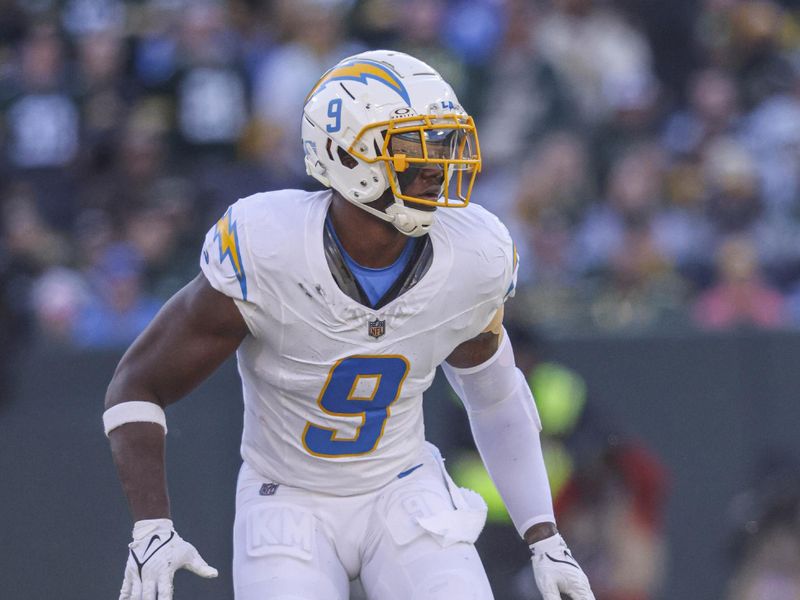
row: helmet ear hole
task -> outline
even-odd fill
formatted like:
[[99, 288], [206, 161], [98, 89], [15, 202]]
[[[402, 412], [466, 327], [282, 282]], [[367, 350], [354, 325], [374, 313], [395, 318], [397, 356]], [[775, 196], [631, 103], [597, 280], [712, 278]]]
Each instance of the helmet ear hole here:
[[332, 144], [332, 140], [328, 137], [326, 145], [326, 150], [331, 161], [335, 161], [333, 155], [331, 151]]
[[358, 161], [352, 156], [344, 150], [339, 146], [337, 146], [337, 153], [342, 164], [347, 168], [352, 170], [354, 168], [358, 165]]

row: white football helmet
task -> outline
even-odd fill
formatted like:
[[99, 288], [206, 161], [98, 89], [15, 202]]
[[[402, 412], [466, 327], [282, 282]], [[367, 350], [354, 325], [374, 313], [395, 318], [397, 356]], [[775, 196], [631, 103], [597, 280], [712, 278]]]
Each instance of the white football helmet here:
[[[404, 234], [417, 237], [424, 234], [433, 223], [435, 211], [416, 208], [411, 203], [433, 206], [462, 207], [467, 205], [481, 161], [477, 135], [473, 120], [461, 107], [452, 89], [433, 68], [421, 61], [400, 52], [379, 50], [366, 52], [346, 58], [324, 74], [307, 96], [303, 115], [302, 136], [307, 172], [326, 186], [334, 189], [349, 201], [393, 225]], [[394, 202], [383, 210], [367, 205], [382, 196], [387, 189], [391, 189]]]

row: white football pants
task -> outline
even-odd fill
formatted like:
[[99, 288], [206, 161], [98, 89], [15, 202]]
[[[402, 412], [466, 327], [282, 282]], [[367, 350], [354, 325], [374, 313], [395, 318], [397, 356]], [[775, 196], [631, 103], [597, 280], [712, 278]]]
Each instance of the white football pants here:
[[355, 496], [334, 496], [315, 493], [281, 484], [275, 487], [245, 464], [241, 469], [237, 486], [233, 571], [236, 600], [348, 600], [350, 580], [359, 577], [369, 600], [492, 600], [493, 596], [482, 564], [473, 544], [485, 521], [486, 507], [475, 493], [456, 487], [445, 473], [438, 451], [428, 444], [418, 461], [419, 465], [379, 490]]

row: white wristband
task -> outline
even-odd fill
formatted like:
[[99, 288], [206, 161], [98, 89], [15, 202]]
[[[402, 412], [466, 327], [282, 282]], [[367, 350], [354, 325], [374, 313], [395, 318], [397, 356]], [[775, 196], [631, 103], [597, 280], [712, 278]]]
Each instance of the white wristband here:
[[140, 401], [129, 401], [120, 403], [113, 406], [106, 410], [103, 415], [103, 419], [105, 434], [107, 437], [111, 431], [124, 424], [135, 422], [150, 422], [160, 425], [164, 430], [165, 436], [167, 432], [165, 411], [158, 405], [152, 402]]

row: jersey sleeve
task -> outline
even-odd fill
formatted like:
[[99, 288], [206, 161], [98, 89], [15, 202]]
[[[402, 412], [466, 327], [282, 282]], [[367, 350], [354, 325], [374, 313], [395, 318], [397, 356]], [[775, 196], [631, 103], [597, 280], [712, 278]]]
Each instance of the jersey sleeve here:
[[492, 309], [491, 317], [488, 323], [484, 328], [481, 333], [491, 331], [498, 333], [503, 323], [505, 302], [515, 295], [517, 280], [518, 265], [519, 263], [516, 247], [510, 237], [506, 235], [506, 239], [502, 241], [501, 246], [505, 261], [505, 265], [499, 288], [493, 296]]
[[516, 247], [505, 225], [494, 215], [489, 214], [487, 229], [490, 233], [487, 239], [487, 254], [494, 256], [495, 272], [486, 280], [489, 284], [487, 290], [490, 299], [478, 313], [481, 315], [479, 322], [481, 326], [480, 332], [493, 331], [498, 331], [502, 324], [505, 302], [515, 295], [519, 262]]
[[201, 269], [212, 286], [218, 291], [236, 300], [243, 301], [251, 301], [252, 290], [250, 290], [248, 284], [252, 283], [248, 278], [252, 270], [246, 228], [244, 222], [245, 214], [241, 203], [232, 204], [206, 235], [200, 259]]
[[248, 328], [253, 335], [258, 337], [259, 328], [257, 324], [263, 290], [257, 283], [256, 264], [251, 246], [252, 241], [248, 235], [249, 221], [253, 218], [251, 205], [244, 199], [230, 206], [217, 222], [211, 228], [206, 235], [200, 258], [201, 269], [208, 281], [216, 290], [233, 299]]
[[481, 254], [486, 258], [486, 268], [480, 278], [479, 288], [483, 290], [480, 296], [480, 307], [475, 314], [475, 325], [479, 327], [478, 332], [496, 329], [502, 319], [504, 303], [515, 295], [519, 262], [517, 250], [508, 230], [496, 216], [486, 211], [480, 213], [484, 244]]
[[518, 273], [519, 263], [519, 259], [516, 245], [511, 240], [511, 263], [510, 276], [503, 300], [504, 302], [515, 295], [516, 291]]
[[503, 278], [501, 282], [501, 304], [514, 296], [516, 291], [519, 262], [519, 258], [516, 246], [512, 239], [508, 230], [500, 220], [494, 217], [496, 227], [495, 232], [495, 239], [499, 246], [505, 262], [505, 267], [503, 270]]

